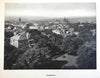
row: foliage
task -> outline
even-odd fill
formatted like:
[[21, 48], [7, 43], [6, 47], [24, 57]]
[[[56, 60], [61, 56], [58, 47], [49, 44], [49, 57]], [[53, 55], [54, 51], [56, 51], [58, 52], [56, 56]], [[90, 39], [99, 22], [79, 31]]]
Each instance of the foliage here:
[[11, 32], [6, 32], [5, 30], [5, 37], [8, 38], [12, 37], [13, 35], [13, 33]]
[[96, 67], [96, 42], [92, 40], [90, 41], [89, 41], [85, 43], [80, 47], [78, 51], [78, 55], [79, 57], [77, 59], [77, 63], [79, 64], [79, 68], [84, 69], [82, 68], [87, 69], [92, 69], [90, 68], [95, 69]]
[[5, 49], [4, 54], [5, 52], [4, 59], [4, 64], [5, 62], [4, 67], [5, 69], [12, 68], [13, 64], [15, 64], [16, 61], [19, 55], [20, 55], [24, 52], [20, 50], [19, 50], [16, 48], [10, 45], [8, 46], [9, 45], [6, 46], [5, 44]]
[[[79, 35], [77, 36], [71, 36], [63, 37], [63, 36], [52, 33], [50, 29], [50, 32], [47, 31], [43, 32], [47, 35], [44, 35], [40, 32], [42, 31], [34, 30], [26, 30], [31, 34], [29, 39], [33, 40], [32, 44], [33, 43], [34, 45], [29, 48], [24, 52], [8, 44], [6, 44], [10, 41], [6, 41], [13, 35], [11, 32], [5, 32], [5, 54], [4, 58], [5, 64], [4, 64], [5, 69], [12, 69], [10, 68], [17, 69], [27, 69], [36, 68], [40, 65], [47, 64], [47, 62], [55, 56], [60, 55], [64, 54], [62, 53], [67, 53], [74, 56], [78, 56], [77, 61], [78, 65], [79, 63], [79, 68], [95, 68], [96, 66], [96, 51], [95, 47], [96, 43], [95, 44], [96, 39], [95, 39], [96, 37], [92, 39], [92, 36], [90, 30], [92, 29], [96, 29], [95, 24], [85, 23], [82, 24], [85, 26], [81, 27], [77, 26], [81, 23], [76, 23], [74, 24], [70, 23], [70, 27], [74, 28], [75, 31], [79, 32]], [[67, 68], [75, 68], [74, 66], [70, 66]], [[65, 19], [64, 20], [65, 22], [69, 22]], [[43, 24], [44, 26], [44, 23]], [[87, 46], [88, 45], [90, 46]]]
[[[19, 56], [18, 60], [17, 60], [15, 68], [34, 68], [36, 65], [37, 63], [37, 65], [43, 63], [43, 62], [47, 62], [46, 59], [47, 59], [51, 56], [49, 56], [50, 49], [49, 51], [47, 47], [43, 47], [45, 48], [31, 48], [27, 50], [24, 54], [21, 55], [23, 56]], [[35, 47], [37, 47], [36, 45]]]

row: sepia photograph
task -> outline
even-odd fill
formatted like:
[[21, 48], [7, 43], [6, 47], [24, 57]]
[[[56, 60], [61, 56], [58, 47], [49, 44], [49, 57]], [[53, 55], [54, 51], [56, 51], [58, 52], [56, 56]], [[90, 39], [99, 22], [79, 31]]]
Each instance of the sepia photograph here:
[[37, 69], [41, 70], [50, 69], [68, 70], [75, 69], [75, 70], [80, 69], [97, 69], [96, 52], [96, 3], [5, 3], [5, 7], [4, 34], [4, 70], [17, 70], [30, 69], [34, 70]]

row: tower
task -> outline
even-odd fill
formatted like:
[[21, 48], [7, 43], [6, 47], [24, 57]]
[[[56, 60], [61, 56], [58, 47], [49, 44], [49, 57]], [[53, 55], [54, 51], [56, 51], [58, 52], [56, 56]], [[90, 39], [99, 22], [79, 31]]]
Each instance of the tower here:
[[19, 22], [21, 22], [21, 18], [19, 18]]

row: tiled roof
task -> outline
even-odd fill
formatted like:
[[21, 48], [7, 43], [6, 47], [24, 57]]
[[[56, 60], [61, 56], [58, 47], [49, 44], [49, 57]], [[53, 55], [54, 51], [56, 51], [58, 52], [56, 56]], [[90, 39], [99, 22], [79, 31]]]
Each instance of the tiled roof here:
[[10, 38], [17, 40], [26, 40], [27, 39], [26, 32], [22, 32], [18, 34]]

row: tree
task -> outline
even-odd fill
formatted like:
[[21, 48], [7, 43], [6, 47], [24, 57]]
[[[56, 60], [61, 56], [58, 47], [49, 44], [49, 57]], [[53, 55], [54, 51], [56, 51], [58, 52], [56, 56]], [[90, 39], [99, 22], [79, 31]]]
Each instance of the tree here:
[[13, 35], [13, 33], [11, 32], [6, 32], [5, 30], [5, 37], [8, 38], [12, 37]]
[[93, 41], [89, 41], [85, 43], [79, 48], [78, 53], [77, 63], [79, 64], [79, 68], [84, 69], [95, 69], [96, 67], [96, 42], [92, 40]]
[[19, 55], [20, 55], [24, 52], [20, 50], [19, 50], [16, 48], [10, 45], [8, 46], [9, 45], [5, 46], [5, 49], [4, 54], [5, 52], [4, 59], [4, 68], [7, 69], [11, 69], [17, 60]]
[[[18, 68], [24, 69], [22, 68], [26, 69], [25, 68], [31, 69], [29, 68], [35, 68], [36, 66], [36, 65], [47, 62], [48, 61], [44, 61], [49, 58], [49, 54], [50, 50], [46, 47], [38, 48], [40, 47], [36, 46], [34, 47], [29, 49], [23, 54], [21, 55], [23, 56], [19, 56], [18, 60], [17, 60], [15, 68], [16, 68], [20, 69]], [[35, 49], [35, 47], [36, 47], [36, 48]]]

